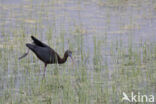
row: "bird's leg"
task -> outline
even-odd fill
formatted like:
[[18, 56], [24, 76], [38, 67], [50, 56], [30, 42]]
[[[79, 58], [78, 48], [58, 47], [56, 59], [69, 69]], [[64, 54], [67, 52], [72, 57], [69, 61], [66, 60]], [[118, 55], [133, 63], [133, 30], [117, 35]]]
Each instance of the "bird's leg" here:
[[45, 74], [47, 65], [46, 62], [44, 68], [44, 72], [43, 76], [45, 77]]
[[28, 48], [27, 52], [20, 57], [19, 56], [19, 60], [23, 58], [28, 55], [29, 51], [29, 50]]

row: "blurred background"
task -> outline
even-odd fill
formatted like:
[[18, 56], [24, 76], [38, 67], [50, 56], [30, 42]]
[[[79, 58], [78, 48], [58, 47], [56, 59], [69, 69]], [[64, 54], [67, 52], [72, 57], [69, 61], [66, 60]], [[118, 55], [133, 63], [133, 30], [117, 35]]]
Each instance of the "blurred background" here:
[[[156, 0], [0, 0], [0, 103], [5, 104], [13, 103], [14, 104], [58, 104], [115, 104], [128, 103], [121, 101], [122, 97], [122, 92], [129, 94], [134, 91], [137, 95], [139, 91], [143, 95], [155, 95], [156, 87], [156, 6]], [[32, 35], [36, 37], [53, 48], [63, 57], [65, 51], [68, 49], [72, 50], [75, 61], [75, 65], [72, 65], [70, 58], [64, 65], [48, 65], [45, 79], [42, 81], [43, 70], [44, 64], [36, 58], [36, 57], [31, 51], [28, 56], [20, 61], [17, 59], [27, 50], [25, 43], [33, 42], [30, 37]]]

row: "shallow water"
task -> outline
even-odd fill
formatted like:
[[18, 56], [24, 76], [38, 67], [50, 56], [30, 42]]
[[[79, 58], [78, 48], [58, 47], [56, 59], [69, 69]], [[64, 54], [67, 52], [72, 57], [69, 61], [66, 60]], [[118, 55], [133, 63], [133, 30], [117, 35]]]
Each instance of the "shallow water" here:
[[[91, 75], [92, 79], [95, 73], [93, 69], [97, 69], [101, 65], [103, 71], [100, 74], [101, 79], [105, 77], [106, 69], [109, 69], [108, 76], [106, 76], [106, 80], [102, 80], [102, 83], [109, 80], [111, 84], [112, 78], [112, 74], [114, 71], [123, 67], [122, 64], [127, 65], [126, 70], [133, 69], [133, 65], [137, 65], [137, 63], [130, 62], [126, 60], [136, 57], [141, 57], [141, 63], [143, 64], [148, 62], [144, 62], [144, 54], [148, 53], [147, 56], [153, 55], [154, 51], [153, 49], [155, 45], [156, 41], [156, 37], [155, 33], [156, 29], [156, 0], [115, 0], [114, 2], [110, 0], [87, 0], [83, 1], [77, 0], [66, 0], [62, 1], [58, 0], [16, 0], [0, 0], [0, 43], [0, 48], [1, 64], [0, 62], [1, 75], [0, 79], [3, 83], [0, 88], [4, 90], [8, 88], [18, 88], [26, 83], [30, 88], [29, 84], [34, 82], [28, 82], [27, 77], [31, 77], [34, 76], [32, 81], [38, 81], [38, 76], [43, 67], [42, 62], [38, 61], [32, 54], [28, 56], [29, 59], [24, 60], [25, 62], [21, 64], [17, 59], [20, 55], [26, 51], [25, 43], [31, 42], [30, 36], [34, 35], [41, 40], [48, 44], [63, 56], [62, 50], [66, 51], [65, 50], [69, 48], [73, 51], [73, 54], [76, 62], [76, 66], [77, 70], [82, 64], [87, 66], [88, 72], [92, 71]], [[98, 59], [97, 68], [94, 65], [94, 59], [97, 54]], [[143, 82], [138, 86], [141, 88], [147, 86], [147, 82]], [[154, 65], [152, 64], [149, 66], [151, 70], [155, 69]], [[52, 68], [55, 66], [49, 66], [47, 70]], [[155, 56], [151, 62], [152, 63], [155, 61]], [[68, 67], [65, 67], [66, 71], [69, 71]], [[3, 95], [4, 91], [0, 91], [2, 94]], [[70, 61], [68, 61], [69, 67], [70, 65]], [[53, 72], [49, 71], [50, 75]], [[62, 65], [60, 69], [64, 68]], [[103, 83], [103, 89], [105, 86]], [[143, 67], [144, 70], [144, 66], [139, 66]], [[32, 71], [31, 73], [30, 68]]]

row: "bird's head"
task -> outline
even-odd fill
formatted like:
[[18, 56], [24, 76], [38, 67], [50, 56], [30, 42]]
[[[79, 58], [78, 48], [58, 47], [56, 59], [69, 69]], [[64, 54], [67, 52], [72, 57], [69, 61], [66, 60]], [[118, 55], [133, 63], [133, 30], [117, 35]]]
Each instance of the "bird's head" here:
[[65, 52], [65, 57], [68, 57], [69, 56], [72, 60], [74, 64], [74, 61], [72, 57], [72, 51], [68, 50]]
[[68, 57], [72, 57], [72, 52], [70, 50], [66, 50], [65, 55], [66, 57], [70, 56]]

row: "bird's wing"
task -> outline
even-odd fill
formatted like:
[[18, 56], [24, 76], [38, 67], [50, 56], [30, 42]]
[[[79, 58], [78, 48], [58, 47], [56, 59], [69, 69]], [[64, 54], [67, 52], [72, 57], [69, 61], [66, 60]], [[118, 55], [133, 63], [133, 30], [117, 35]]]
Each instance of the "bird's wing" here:
[[49, 46], [39, 40], [33, 36], [31, 36], [32, 39], [35, 45], [37, 45], [41, 47], [49, 47]]
[[34, 46], [37, 47], [33, 50], [35, 54], [36, 54], [38, 58], [42, 60], [43, 62], [48, 63], [55, 63], [55, 61], [57, 58], [57, 53], [51, 50], [50, 48], [44, 47]]

